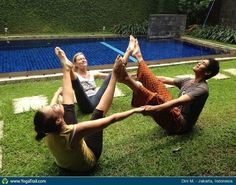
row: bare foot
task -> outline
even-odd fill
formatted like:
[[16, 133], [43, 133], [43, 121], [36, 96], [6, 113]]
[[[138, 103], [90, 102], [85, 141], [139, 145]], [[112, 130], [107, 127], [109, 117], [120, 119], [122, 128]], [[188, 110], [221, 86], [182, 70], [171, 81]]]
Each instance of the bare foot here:
[[136, 81], [136, 83], [138, 86], [142, 86], [143, 85], [140, 81]]
[[141, 53], [140, 50], [139, 43], [138, 45], [138, 41], [139, 40], [135, 39], [135, 46], [133, 51], [132, 54], [134, 56], [139, 53]]
[[63, 67], [68, 68], [66, 69], [71, 69], [73, 66], [74, 65], [70, 62], [65, 53], [60, 47], [56, 47], [55, 49], [55, 53], [60, 60], [61, 63]]
[[124, 65], [123, 65], [117, 73], [116, 72], [117, 80], [118, 82], [123, 83], [128, 79], [129, 79], [129, 76]]
[[137, 74], [136, 73], [134, 74], [130, 74], [130, 76], [133, 80], [137, 80]]
[[125, 54], [122, 61], [124, 65], [127, 65], [128, 57], [133, 53], [135, 46], [136, 39], [131, 35], [130, 36], [129, 45], [128, 46]]
[[138, 61], [142, 61], [143, 59], [140, 48], [139, 44], [137, 39], [136, 38], [135, 47], [132, 54]]
[[136, 41], [136, 39], [131, 35], [130, 34], [130, 39], [129, 44], [127, 48], [127, 51], [132, 53], [131, 54], [133, 53], [135, 47]]
[[118, 55], [115, 61], [113, 68], [113, 72], [117, 77], [117, 73], [118, 75], [120, 71], [124, 66], [124, 65], [122, 61], [122, 57], [119, 55]]

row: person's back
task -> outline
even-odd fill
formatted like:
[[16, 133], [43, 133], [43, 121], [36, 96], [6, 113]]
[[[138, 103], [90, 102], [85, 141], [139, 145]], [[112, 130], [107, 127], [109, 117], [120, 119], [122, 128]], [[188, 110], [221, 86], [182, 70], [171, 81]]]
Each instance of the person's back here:
[[62, 168], [67, 169], [74, 171], [84, 172], [94, 167], [96, 163], [96, 159], [93, 153], [87, 146], [84, 140], [82, 139], [78, 140], [73, 146], [71, 146], [71, 142], [73, 138], [74, 129], [74, 125], [67, 125], [63, 132], [57, 133], [50, 133], [46, 136], [45, 141], [46, 144], [50, 150], [53, 155], [55, 159], [56, 164]]

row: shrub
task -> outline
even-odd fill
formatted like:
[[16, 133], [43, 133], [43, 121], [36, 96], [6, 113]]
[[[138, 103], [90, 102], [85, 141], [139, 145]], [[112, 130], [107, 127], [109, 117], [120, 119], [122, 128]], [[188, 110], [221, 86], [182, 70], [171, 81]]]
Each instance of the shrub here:
[[187, 34], [192, 36], [205, 39], [209, 39], [234, 44], [236, 43], [236, 31], [230, 28], [219, 25], [215, 25], [217, 26], [210, 26], [202, 27], [198, 27], [191, 32], [188, 32]]
[[187, 16], [187, 23], [188, 25], [195, 24], [202, 24], [207, 14], [208, 8], [212, 0], [179, 0], [178, 3], [178, 7], [179, 13], [186, 14]]
[[144, 21], [144, 22], [140, 24], [136, 23], [132, 24], [119, 24], [114, 26], [111, 31], [114, 33], [119, 34], [121, 34], [125, 36], [128, 35], [132, 34], [133, 35], [146, 35], [147, 33], [148, 25], [148, 21]]

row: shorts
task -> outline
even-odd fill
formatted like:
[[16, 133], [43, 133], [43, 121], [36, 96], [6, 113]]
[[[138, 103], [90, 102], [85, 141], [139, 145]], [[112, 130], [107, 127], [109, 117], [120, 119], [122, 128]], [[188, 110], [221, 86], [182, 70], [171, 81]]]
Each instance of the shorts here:
[[65, 122], [69, 125], [72, 124], [77, 124], [77, 120], [75, 110], [75, 105], [73, 104], [63, 104], [64, 110], [64, 118]]

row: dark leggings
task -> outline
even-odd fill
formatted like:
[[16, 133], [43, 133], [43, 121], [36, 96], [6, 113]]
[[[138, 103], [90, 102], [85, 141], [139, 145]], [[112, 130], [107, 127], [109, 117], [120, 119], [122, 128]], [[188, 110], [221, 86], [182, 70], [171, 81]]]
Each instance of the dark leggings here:
[[[103, 144], [103, 130], [102, 130], [98, 132], [84, 137], [84, 139], [88, 147], [91, 149], [95, 156], [97, 160], [100, 158], [102, 152]], [[98, 119], [103, 118], [103, 111], [96, 109], [95, 109], [92, 114], [91, 119], [91, 120], [95, 120]]]
[[[98, 132], [84, 137], [84, 139], [87, 145], [91, 150], [94, 154], [97, 160], [98, 160], [101, 154], [103, 145], [103, 130], [102, 130]], [[71, 104], [67, 105], [63, 104], [64, 108], [64, 119], [67, 124], [77, 124], [76, 114], [75, 112], [75, 108], [74, 104]], [[91, 120], [94, 120], [98, 119], [103, 118], [103, 111], [95, 109], [91, 117]]]
[[101, 86], [98, 91], [94, 96], [88, 97], [83, 88], [78, 78], [76, 80], [72, 80], [72, 84], [75, 94], [77, 102], [77, 104], [79, 108], [82, 113], [88, 113], [86, 114], [92, 113], [98, 104], [108, 85], [111, 77], [111, 74], [109, 74], [104, 80], [103, 84]]

